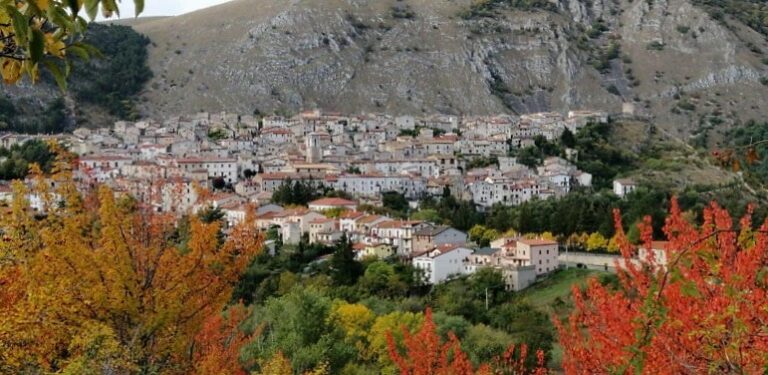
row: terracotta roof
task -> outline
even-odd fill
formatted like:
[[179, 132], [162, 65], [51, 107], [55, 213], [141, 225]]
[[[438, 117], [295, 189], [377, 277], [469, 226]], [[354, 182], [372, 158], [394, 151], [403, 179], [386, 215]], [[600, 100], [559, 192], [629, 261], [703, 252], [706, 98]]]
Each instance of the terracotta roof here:
[[354, 211], [345, 211], [347, 212], [343, 212], [340, 216], [340, 218], [345, 219], [358, 219], [364, 217], [366, 214], [364, 212]]
[[520, 239], [522, 240], [518, 240], [518, 242], [531, 246], [541, 246], [554, 245], [558, 245], [558, 242], [552, 240], [540, 239]]
[[669, 241], [653, 241], [651, 245], [652, 245], [652, 249], [659, 250], [667, 250], [668, 244], [669, 246]]
[[382, 223], [378, 224], [377, 228], [386, 228], [384, 229], [393, 228], [401, 228], [407, 226], [412, 226], [421, 223], [421, 221], [387, 221]]
[[339, 206], [343, 207], [344, 206], [357, 205], [357, 202], [341, 198], [322, 198], [308, 203], [311, 207], [313, 205], [318, 206]]
[[358, 251], [363, 250], [368, 246], [362, 243], [354, 243], [352, 246], [353, 249]]
[[377, 215], [369, 215], [359, 219], [359, 223], [362, 224], [372, 223], [373, 222], [380, 219], [388, 219], [384, 217]]

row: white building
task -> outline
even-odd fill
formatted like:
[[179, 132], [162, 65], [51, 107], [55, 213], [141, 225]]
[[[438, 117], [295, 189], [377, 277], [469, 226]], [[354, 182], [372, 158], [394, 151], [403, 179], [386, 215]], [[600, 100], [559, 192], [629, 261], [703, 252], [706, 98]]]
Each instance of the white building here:
[[637, 184], [633, 180], [629, 179], [618, 179], [613, 181], [613, 193], [622, 198], [636, 190]]
[[470, 249], [465, 247], [449, 245], [435, 248], [419, 256], [413, 258], [412, 263], [415, 268], [420, 272], [424, 282], [432, 285], [441, 283], [453, 277], [460, 275], [464, 272], [464, 262], [474, 252]]
[[221, 178], [227, 183], [232, 184], [236, 182], [238, 177], [237, 160], [229, 158], [187, 158], [185, 159], [179, 159], [176, 161], [180, 169], [185, 172], [190, 172], [198, 170], [206, 170], [209, 178]]

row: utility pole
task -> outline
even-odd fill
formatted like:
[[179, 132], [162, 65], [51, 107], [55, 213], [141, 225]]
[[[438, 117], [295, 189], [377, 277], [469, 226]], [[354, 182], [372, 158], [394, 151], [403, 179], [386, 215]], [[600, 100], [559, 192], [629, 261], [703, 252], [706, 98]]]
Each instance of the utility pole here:
[[486, 286], [485, 291], [485, 309], [488, 310], [489, 308], [489, 300], [488, 293], [488, 289]]

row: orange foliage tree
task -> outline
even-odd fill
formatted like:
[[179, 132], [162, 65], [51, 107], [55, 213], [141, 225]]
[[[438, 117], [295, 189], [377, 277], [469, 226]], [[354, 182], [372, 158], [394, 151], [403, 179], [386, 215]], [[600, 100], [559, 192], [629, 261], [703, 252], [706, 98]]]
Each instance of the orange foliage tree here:
[[195, 337], [195, 352], [193, 362], [195, 374], [218, 375], [242, 375], [246, 374], [239, 362], [240, 350], [249, 340], [250, 336], [243, 331], [240, 326], [248, 314], [248, 310], [240, 303], [228, 309], [226, 317], [220, 314], [211, 315], [205, 321], [201, 330]]
[[[627, 240], [622, 228], [619, 213], [615, 213], [617, 238], [625, 266], [619, 270], [620, 290], [611, 290], [592, 279], [584, 292], [574, 286], [575, 309], [566, 322], [556, 321], [564, 353], [563, 366], [568, 374], [593, 374], [597, 373], [688, 374], [712, 373], [727, 374], [753, 374], [766, 372], [768, 364], [768, 255], [766, 251], [768, 223], [754, 231], [750, 218], [751, 209], [736, 227], [727, 211], [713, 203], [704, 212], [702, 225], [696, 226], [685, 220], [675, 199], [663, 229], [669, 241], [662, 255], [650, 252], [646, 261], [640, 262], [635, 257], [636, 251]], [[651, 249], [652, 232], [650, 219], [646, 218], [640, 226], [645, 249]]]
[[[390, 331], [387, 335], [388, 346], [391, 357], [401, 375], [486, 375], [497, 374], [520, 375], [546, 375], [547, 371], [544, 367], [544, 354], [541, 350], [537, 351], [538, 367], [530, 370], [523, 364], [528, 353], [525, 345], [520, 346], [518, 353], [513, 345], [502, 355], [496, 358], [492, 364], [480, 364], [476, 369], [466, 354], [462, 351], [460, 341], [453, 333], [449, 333], [447, 342], [443, 342], [437, 332], [436, 326], [432, 318], [431, 310], [427, 308], [422, 326], [415, 334], [410, 334], [408, 330], [403, 327], [403, 345], [406, 352], [402, 355], [394, 337]], [[517, 352], [520, 358], [514, 357]]]
[[[229, 301], [233, 285], [261, 247], [261, 238], [253, 224], [252, 215], [221, 240], [219, 222], [206, 223], [194, 217], [190, 219], [187, 245], [181, 249], [176, 243], [177, 231], [174, 218], [144, 207], [127, 197], [120, 197], [106, 187], [99, 188], [97, 193], [85, 194], [78, 193], [66, 154], [60, 154], [52, 176], [44, 177], [37, 170], [32, 189], [28, 189], [20, 182], [13, 183], [14, 199], [9, 209], [0, 219], [0, 347], [0, 373], [52, 372], [77, 373], [106, 371], [105, 363], [121, 361], [119, 369], [139, 369], [150, 372], [186, 373], [194, 355], [194, 337], [200, 330], [206, 317], [220, 312]], [[27, 196], [40, 203], [42, 211], [32, 212]]]

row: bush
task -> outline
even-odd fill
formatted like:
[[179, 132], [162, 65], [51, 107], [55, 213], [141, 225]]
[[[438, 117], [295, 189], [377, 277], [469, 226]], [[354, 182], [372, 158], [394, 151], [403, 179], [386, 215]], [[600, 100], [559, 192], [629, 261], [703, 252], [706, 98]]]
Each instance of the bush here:
[[664, 50], [665, 45], [664, 44], [663, 42], [657, 41], [653, 41], [647, 45], [647, 49], [650, 50], [660, 51]]

